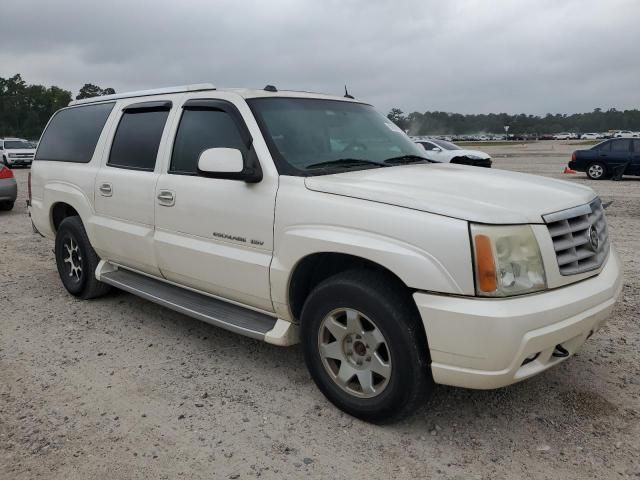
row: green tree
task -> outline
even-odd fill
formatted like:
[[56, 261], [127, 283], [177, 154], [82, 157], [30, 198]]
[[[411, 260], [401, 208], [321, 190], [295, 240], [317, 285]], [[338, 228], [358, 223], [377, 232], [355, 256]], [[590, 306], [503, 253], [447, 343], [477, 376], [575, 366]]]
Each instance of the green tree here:
[[76, 97], [77, 100], [99, 96], [115, 94], [116, 93], [114, 89], [109, 87], [104, 89], [96, 85], [90, 83], [86, 83], [79, 91], [78, 95]]
[[0, 78], [0, 136], [14, 136], [32, 139], [38, 138], [47, 122], [53, 113], [59, 109], [68, 105], [72, 98], [71, 93], [56, 86], [47, 87], [40, 85], [29, 85], [22, 78], [19, 73], [9, 78]]

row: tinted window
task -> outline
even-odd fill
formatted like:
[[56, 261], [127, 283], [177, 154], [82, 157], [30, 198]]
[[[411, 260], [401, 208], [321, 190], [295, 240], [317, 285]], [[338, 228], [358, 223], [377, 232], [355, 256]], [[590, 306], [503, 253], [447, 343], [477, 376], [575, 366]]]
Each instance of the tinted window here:
[[421, 144], [424, 148], [426, 150], [430, 151], [436, 149], [434, 148], [438, 148], [433, 144], [428, 142], [421, 142]]
[[611, 144], [611, 151], [614, 152], [628, 152], [630, 149], [631, 140], [629, 139], [621, 139], [619, 140], [614, 140]]
[[148, 171], [153, 171], [161, 138], [169, 112], [166, 108], [161, 110], [133, 110], [124, 112], [117, 129], [107, 165]]
[[607, 141], [602, 143], [601, 143], [592, 147], [592, 148], [602, 152], [609, 151], [610, 151], [611, 147], [611, 141]]
[[32, 147], [30, 143], [26, 141], [18, 140], [14, 141], [5, 141], [5, 148], [8, 149], [31, 149]]
[[74, 107], [58, 111], [51, 120], [43, 135], [38, 148], [35, 160], [45, 160], [87, 163], [91, 160], [97, 143], [106, 121], [115, 103], [102, 104]]
[[247, 150], [236, 124], [231, 116], [225, 112], [208, 109], [185, 109], [183, 113], [175, 140], [170, 168], [170, 172], [181, 173], [197, 173], [197, 165], [200, 154], [206, 149], [220, 147], [239, 149], [245, 155]]
[[[402, 130], [385, 117], [376, 112], [371, 106], [353, 102], [317, 99], [273, 97], [249, 99], [248, 102], [258, 122], [280, 173], [302, 175], [327, 174], [335, 171], [331, 168], [316, 168], [317, 164], [347, 159], [381, 163], [390, 158], [405, 155], [422, 156], [424, 150], [410, 139]], [[348, 168], [372, 168], [364, 162], [363, 167], [355, 167], [352, 163]]]
[[635, 153], [640, 153], [640, 139], [636, 139], [638, 140], [633, 140], [633, 149]]
[[441, 140], [434, 140], [434, 143], [443, 149], [448, 150], [460, 150], [460, 147], [459, 147], [454, 144], [453, 143]]

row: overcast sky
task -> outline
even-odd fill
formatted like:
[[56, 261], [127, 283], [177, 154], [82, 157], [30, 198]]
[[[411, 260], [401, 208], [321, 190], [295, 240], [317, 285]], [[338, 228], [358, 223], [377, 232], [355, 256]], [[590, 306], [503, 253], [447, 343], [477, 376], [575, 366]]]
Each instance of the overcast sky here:
[[21, 73], [28, 83], [53, 84], [72, 90], [75, 95], [82, 84], [89, 82], [121, 91], [192, 83], [211, 82], [220, 86], [262, 87], [269, 82], [280, 88], [342, 94], [345, 82], [354, 96], [377, 106], [384, 113], [395, 105], [406, 112], [436, 110], [465, 113], [567, 113], [589, 111], [596, 107], [640, 108], [640, 0], [510, 0], [506, 1], [460, 0], [420, 1], [332, 0], [249, 1], [235, 0], [100, 0], [3, 0], [1, 10], [0, 77]]

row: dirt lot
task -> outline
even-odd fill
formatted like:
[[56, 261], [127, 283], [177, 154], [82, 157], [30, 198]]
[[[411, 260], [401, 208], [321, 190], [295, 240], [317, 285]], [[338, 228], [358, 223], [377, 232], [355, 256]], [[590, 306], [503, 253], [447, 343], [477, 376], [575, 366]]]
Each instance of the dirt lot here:
[[85, 303], [67, 295], [57, 277], [51, 242], [32, 234], [25, 207], [27, 170], [16, 170], [21, 195], [13, 212], [0, 212], [0, 479], [241, 478], [539, 478], [640, 478], [640, 178], [627, 177], [624, 182], [590, 181], [582, 174], [572, 176], [560, 174], [573, 147], [565, 142], [541, 142], [537, 144], [489, 147], [496, 167], [562, 178], [594, 187], [605, 201], [614, 200], [608, 211], [611, 236], [624, 261], [626, 279], [623, 294], [608, 325], [591, 339], [577, 356], [534, 379], [497, 391], [473, 391], [441, 387], [416, 415], [392, 426], [369, 425], [342, 414], [324, 399], [307, 375], [299, 347], [281, 349], [217, 329], [122, 292]]

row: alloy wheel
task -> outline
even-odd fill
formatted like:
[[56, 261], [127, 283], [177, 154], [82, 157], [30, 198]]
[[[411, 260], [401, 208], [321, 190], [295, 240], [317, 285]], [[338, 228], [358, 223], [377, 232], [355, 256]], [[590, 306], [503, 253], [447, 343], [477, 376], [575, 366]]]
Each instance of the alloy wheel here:
[[357, 310], [348, 308], [340, 308], [332, 311], [321, 322], [318, 334], [318, 347], [323, 366], [336, 385], [349, 394], [361, 398], [371, 398], [380, 394], [388, 385], [392, 372], [392, 365], [390, 352], [387, 341], [382, 333], [372, 320]]

